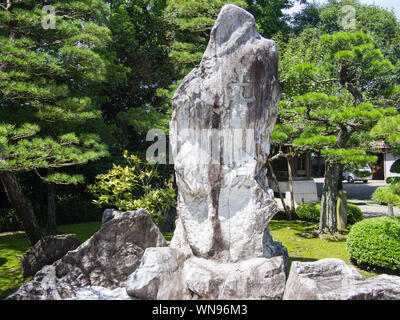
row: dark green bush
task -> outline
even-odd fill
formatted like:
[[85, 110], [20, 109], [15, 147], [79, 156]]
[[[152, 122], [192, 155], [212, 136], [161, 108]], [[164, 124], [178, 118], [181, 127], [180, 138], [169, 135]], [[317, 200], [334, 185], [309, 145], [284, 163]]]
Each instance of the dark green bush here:
[[14, 209], [2, 208], [0, 208], [0, 232], [4, 232], [17, 231], [23, 230], [23, 228], [21, 224], [18, 219], [17, 215]]
[[364, 217], [362, 211], [358, 206], [351, 204], [347, 204], [347, 223], [350, 225], [352, 225], [364, 219]]
[[[320, 203], [308, 203], [298, 206], [296, 209], [296, 213], [302, 221], [303, 220], [313, 222], [319, 222], [320, 218], [320, 212], [321, 208]], [[347, 224], [351, 225], [359, 221], [363, 220], [364, 217], [362, 211], [358, 206], [351, 204], [347, 204]]]
[[319, 222], [320, 218], [320, 210], [321, 208], [319, 203], [307, 203], [301, 205], [296, 208], [296, 213], [302, 221], [303, 220], [313, 222]]
[[379, 217], [377, 218], [366, 219], [353, 225], [347, 237], [346, 244], [346, 248], [348, 252], [357, 264], [393, 270], [400, 270], [400, 217]]

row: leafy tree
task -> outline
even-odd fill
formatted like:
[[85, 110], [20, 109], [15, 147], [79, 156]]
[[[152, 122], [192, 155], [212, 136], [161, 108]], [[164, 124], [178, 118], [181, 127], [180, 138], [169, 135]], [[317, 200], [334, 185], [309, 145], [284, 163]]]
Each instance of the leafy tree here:
[[[146, 113], [142, 111], [151, 108], [147, 106], [158, 106], [156, 91], [169, 85], [171, 81], [171, 64], [168, 58], [168, 45], [167, 32], [171, 26], [164, 16], [166, 1], [154, 0], [131, 0], [127, 1], [115, 0], [111, 2], [111, 13], [108, 21], [108, 25], [111, 32], [111, 41], [108, 46], [108, 50], [116, 55], [117, 60], [123, 68], [114, 69], [118, 76], [108, 80], [104, 87], [104, 93], [108, 98], [103, 104], [103, 114], [108, 121], [112, 121], [120, 114], [134, 109], [137, 113], [141, 113], [139, 118], [146, 118]], [[121, 82], [119, 76], [125, 76]]]
[[49, 18], [41, 12], [47, 1], [25, 1], [17, 2], [7, 1], [6, 6], [0, 8], [0, 111], [1, 115], [0, 132], [0, 176], [10, 202], [18, 213], [31, 244], [36, 243], [42, 236], [30, 203], [24, 194], [16, 176], [18, 172], [33, 171], [39, 173], [45, 171], [44, 180], [49, 183], [76, 183], [83, 180], [83, 176], [73, 176], [57, 173], [54, 169], [85, 164], [89, 161], [96, 160], [109, 154], [96, 134], [82, 130], [87, 121], [101, 117], [101, 113], [98, 107], [97, 91], [98, 85], [104, 80], [112, 60], [108, 60], [106, 44], [110, 40], [108, 28], [103, 25], [109, 12], [108, 6], [101, 0], [69, 1], [58, 1], [53, 4], [55, 11], [55, 28], [45, 29], [41, 22]]
[[[289, 219], [291, 219], [291, 212], [295, 212], [295, 207], [293, 187], [293, 180], [291, 160], [308, 152], [307, 147], [299, 146], [294, 144], [294, 140], [298, 138], [302, 130], [293, 126], [285, 124], [285, 120], [283, 124], [279, 123], [276, 124], [272, 133], [271, 140], [271, 148], [272, 146], [271, 154], [272, 156], [268, 160], [269, 169], [271, 173], [278, 190], [278, 192], [281, 198], [282, 204], [286, 212]], [[284, 201], [280, 190], [279, 189], [279, 184], [276, 178], [271, 162], [280, 158], [285, 158], [287, 163], [288, 173], [289, 191], [291, 195], [290, 212], [288, 209]], [[281, 113], [286, 111], [282, 108], [278, 108], [278, 118], [280, 122], [286, 116]]]
[[[355, 166], [373, 162], [375, 157], [367, 155], [361, 143], [367, 134], [380, 118], [396, 113], [395, 108], [379, 108], [365, 100], [376, 79], [390, 73], [393, 69], [392, 64], [384, 58], [380, 51], [375, 48], [371, 36], [360, 32], [335, 32], [332, 36], [328, 34], [321, 36], [316, 49], [318, 56], [308, 55], [304, 56], [306, 60], [294, 67], [293, 75], [298, 74], [290, 78], [291, 83], [295, 83], [298, 78], [301, 82], [308, 78], [312, 91], [295, 96], [289, 95], [280, 105], [281, 122], [286, 125], [294, 127], [301, 132], [298, 138], [293, 141], [294, 145], [307, 148], [321, 153], [326, 160], [326, 170], [321, 202], [320, 233], [333, 233], [337, 232], [336, 211], [337, 193], [344, 165]], [[293, 50], [300, 61], [304, 52]]]

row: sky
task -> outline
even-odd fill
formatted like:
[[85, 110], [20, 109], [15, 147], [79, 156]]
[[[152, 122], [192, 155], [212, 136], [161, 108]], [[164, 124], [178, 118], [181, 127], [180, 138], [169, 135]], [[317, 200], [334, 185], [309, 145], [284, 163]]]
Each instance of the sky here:
[[[389, 10], [393, 10], [396, 15], [396, 16], [400, 21], [400, 0], [360, 0], [361, 3], [370, 5], [374, 4], [380, 7], [382, 7]], [[295, 6], [289, 10], [286, 10], [287, 13], [291, 13], [296, 12], [300, 10], [302, 6], [298, 3], [296, 2]], [[327, 0], [314, 0], [317, 2], [322, 4], [327, 2]]]

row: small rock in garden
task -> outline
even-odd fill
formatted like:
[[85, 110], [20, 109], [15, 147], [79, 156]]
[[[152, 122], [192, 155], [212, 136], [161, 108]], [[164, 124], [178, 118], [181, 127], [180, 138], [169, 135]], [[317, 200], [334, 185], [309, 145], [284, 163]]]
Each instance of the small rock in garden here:
[[46, 265], [50, 265], [64, 256], [68, 251], [76, 249], [81, 243], [75, 234], [69, 234], [65, 235], [46, 236], [27, 251], [26, 251], [24, 255], [20, 256], [21, 265], [24, 277], [32, 276], [36, 274], [40, 269]]
[[[51, 265], [45, 267], [37, 273], [32, 281], [20, 287], [18, 291], [6, 299], [19, 300], [37, 300], [48, 299], [53, 300], [74, 298], [76, 290], [83, 287], [99, 287], [111, 290], [123, 288], [128, 277], [139, 266], [141, 258], [145, 250], [149, 247], [166, 246], [167, 243], [156, 225], [152, 222], [151, 215], [144, 209], [130, 212], [114, 212], [112, 218], [108, 218], [99, 231], [76, 249], [68, 252], [65, 256]], [[83, 291], [79, 291], [82, 297]]]

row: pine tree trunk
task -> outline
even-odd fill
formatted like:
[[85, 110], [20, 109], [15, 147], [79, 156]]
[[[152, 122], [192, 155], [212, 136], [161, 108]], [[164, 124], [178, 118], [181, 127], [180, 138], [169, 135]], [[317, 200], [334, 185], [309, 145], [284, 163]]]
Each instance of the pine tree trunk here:
[[[57, 187], [55, 183], [47, 183], [47, 234], [50, 235], [55, 235], [57, 234], [56, 221], [56, 187]], [[55, 170], [49, 170], [49, 174], [53, 174]]]
[[295, 203], [294, 199], [293, 182], [293, 177], [291, 163], [290, 158], [287, 158], [288, 173], [289, 181], [289, 190], [291, 197], [291, 206], [290, 210], [293, 212], [295, 212]]
[[338, 191], [343, 190], [343, 176], [344, 166], [342, 165], [340, 165], [340, 170], [338, 180]]
[[285, 202], [279, 186], [279, 183], [275, 174], [272, 166], [270, 161], [268, 159], [268, 166], [271, 173], [273, 179], [275, 183], [281, 202], [289, 220], [293, 219], [292, 218], [291, 212], [287, 206]]
[[32, 206], [30, 202], [23, 193], [22, 189], [19, 183], [15, 174], [10, 172], [0, 172], [0, 178], [2, 182], [6, 192], [8, 199], [10, 203], [16, 211], [21, 222], [24, 228], [25, 232], [29, 239], [31, 246], [37, 243], [42, 238], [42, 234], [38, 223], [34, 214]]
[[340, 165], [336, 164], [337, 163], [326, 162], [325, 178], [323, 188], [321, 202], [321, 212], [319, 230], [320, 233], [328, 233], [333, 234], [337, 232], [337, 212], [336, 210], [337, 202], [338, 180], [340, 172]]

